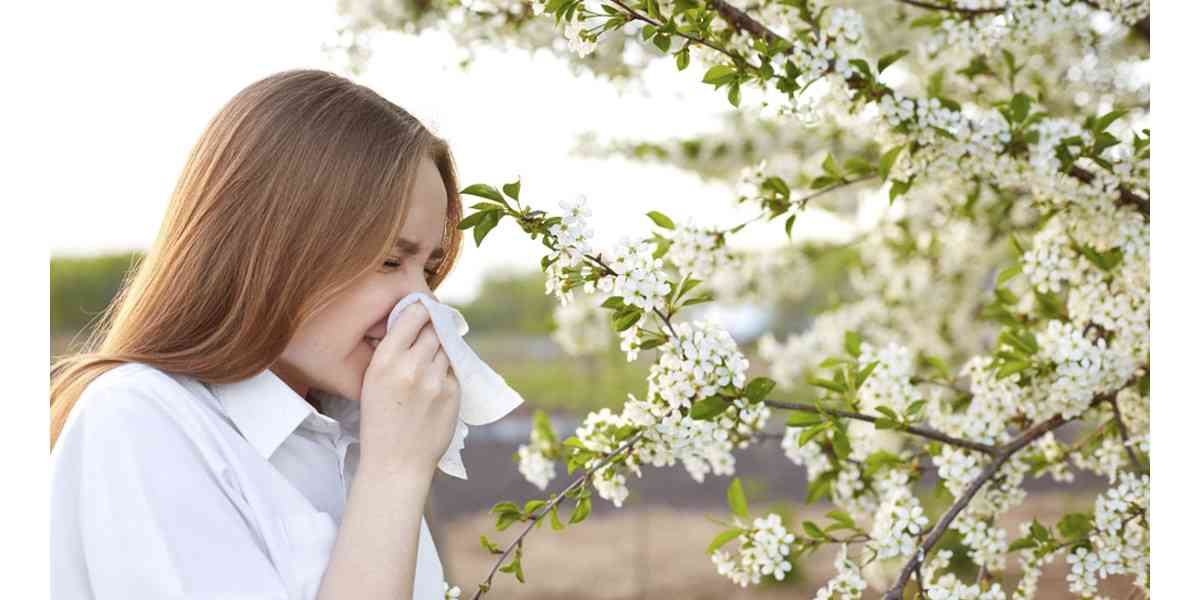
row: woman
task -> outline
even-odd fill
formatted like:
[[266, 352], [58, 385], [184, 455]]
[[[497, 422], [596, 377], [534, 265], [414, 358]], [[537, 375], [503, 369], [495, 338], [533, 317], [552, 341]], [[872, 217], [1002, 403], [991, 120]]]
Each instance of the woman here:
[[354, 599], [442, 598], [443, 572], [422, 513], [437, 461], [449, 445], [458, 413], [459, 387], [421, 302], [410, 305], [389, 332], [385, 319], [395, 303], [412, 291], [432, 293], [451, 269], [460, 245], [461, 203], [450, 149], [407, 112], [361, 85], [320, 70], [288, 70], [243, 89], [211, 120], [188, 158], [155, 241], [105, 314], [83, 353], [56, 361], [51, 376], [51, 499], [52, 597], [114, 599], [285, 598]]

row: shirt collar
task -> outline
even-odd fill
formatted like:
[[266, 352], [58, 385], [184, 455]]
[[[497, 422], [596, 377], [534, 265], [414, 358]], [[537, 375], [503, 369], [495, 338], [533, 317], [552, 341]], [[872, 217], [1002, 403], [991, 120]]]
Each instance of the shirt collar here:
[[296, 392], [268, 368], [249, 378], [237, 382], [213, 384], [209, 386], [226, 414], [246, 439], [267, 460], [290, 434], [300, 426], [335, 435], [340, 433], [358, 441], [359, 408], [358, 403], [333, 394], [314, 389], [310, 393], [328, 415], [317, 412], [310, 403]]

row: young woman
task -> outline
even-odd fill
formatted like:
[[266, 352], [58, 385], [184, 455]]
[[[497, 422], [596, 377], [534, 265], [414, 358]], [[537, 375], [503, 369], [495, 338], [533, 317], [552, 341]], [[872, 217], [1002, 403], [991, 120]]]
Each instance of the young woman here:
[[452, 267], [460, 245], [461, 204], [449, 147], [404, 110], [363, 86], [322, 70], [291, 70], [268, 77], [240, 91], [211, 121], [188, 157], [155, 242], [123, 286], [82, 353], [58, 360], [51, 370], [51, 501], [52, 597], [59, 599], [352, 599], [443, 598], [442, 568], [422, 513], [437, 461], [450, 443], [459, 407], [459, 386], [421, 302], [410, 305], [389, 332], [385, 322], [392, 305], [414, 290], [432, 294]]

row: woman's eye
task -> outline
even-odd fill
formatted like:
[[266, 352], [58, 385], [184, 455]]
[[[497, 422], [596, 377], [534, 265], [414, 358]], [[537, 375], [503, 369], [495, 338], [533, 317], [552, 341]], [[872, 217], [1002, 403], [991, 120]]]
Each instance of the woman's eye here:
[[401, 266], [401, 262], [396, 260], [388, 260], [383, 262], [383, 266], [391, 268], [397, 268]]

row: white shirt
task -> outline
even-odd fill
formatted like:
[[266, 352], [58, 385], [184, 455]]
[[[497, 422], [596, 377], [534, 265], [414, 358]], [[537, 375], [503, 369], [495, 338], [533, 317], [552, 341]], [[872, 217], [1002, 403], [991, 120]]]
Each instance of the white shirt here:
[[[308, 600], [316, 597], [342, 518], [346, 497], [358, 463], [359, 403], [339, 396], [313, 391], [325, 414], [319, 412], [268, 369], [239, 383], [207, 385], [187, 376], [171, 374], [142, 363], [128, 363], [105, 372], [88, 385], [71, 412], [51, 454], [51, 598], [113, 600], [207, 599]], [[413, 599], [443, 599], [443, 569], [426, 522], [422, 516]]]

